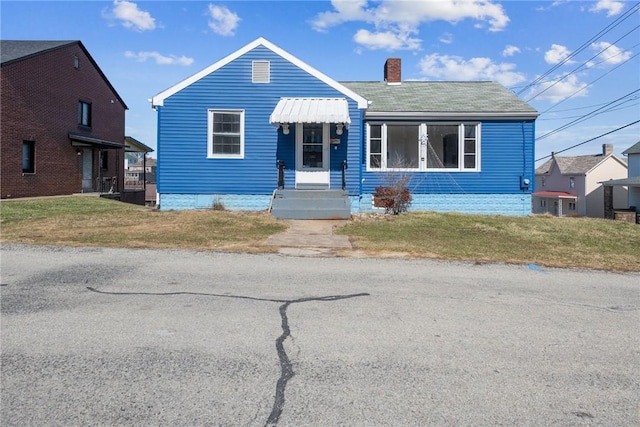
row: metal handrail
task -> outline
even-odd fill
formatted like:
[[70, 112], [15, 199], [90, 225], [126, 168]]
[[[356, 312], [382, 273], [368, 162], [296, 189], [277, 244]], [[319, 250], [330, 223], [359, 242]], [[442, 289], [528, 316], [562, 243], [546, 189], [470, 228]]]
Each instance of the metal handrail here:
[[277, 159], [276, 164], [278, 171], [278, 179], [277, 186], [278, 184], [278, 189], [284, 189], [285, 183], [285, 173], [284, 175], [285, 163], [282, 161]]
[[347, 160], [343, 160], [342, 165], [342, 190], [346, 190], [346, 174], [347, 164]]

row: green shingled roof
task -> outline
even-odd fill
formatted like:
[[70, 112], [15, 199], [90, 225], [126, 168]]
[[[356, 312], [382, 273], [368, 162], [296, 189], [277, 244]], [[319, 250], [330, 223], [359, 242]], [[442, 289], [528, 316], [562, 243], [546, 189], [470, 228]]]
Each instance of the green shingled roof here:
[[462, 82], [432, 81], [405, 81], [398, 85], [388, 84], [384, 82], [340, 82], [345, 86], [371, 102], [366, 113], [379, 113], [388, 112], [399, 113], [403, 112], [412, 113], [465, 113], [498, 114], [502, 115], [512, 113], [520, 115], [530, 115], [534, 118], [538, 115], [537, 111], [504, 87], [498, 83], [486, 81]]

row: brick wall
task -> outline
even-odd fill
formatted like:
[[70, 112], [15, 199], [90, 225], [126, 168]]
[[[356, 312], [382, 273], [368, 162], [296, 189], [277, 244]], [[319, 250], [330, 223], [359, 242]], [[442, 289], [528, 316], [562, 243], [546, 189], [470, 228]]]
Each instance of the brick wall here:
[[401, 83], [401, 58], [388, 58], [385, 63], [384, 68], [384, 80], [388, 83]]
[[[0, 75], [1, 83], [1, 93], [0, 175], [0, 197], [7, 198], [69, 194], [82, 191], [82, 156], [77, 154], [68, 137], [69, 132], [85, 135], [120, 143], [124, 143], [125, 107], [103, 78], [79, 44], [73, 44], [19, 61], [3, 65]], [[22, 145], [25, 140], [35, 141], [35, 174], [22, 174]], [[123, 176], [124, 150], [108, 150], [108, 169], [102, 174], [112, 176]], [[81, 99], [92, 104], [92, 128], [83, 128], [78, 125], [78, 103]], [[98, 149], [93, 152], [93, 174], [98, 177]], [[74, 68], [74, 59], [77, 55], [80, 67]]]

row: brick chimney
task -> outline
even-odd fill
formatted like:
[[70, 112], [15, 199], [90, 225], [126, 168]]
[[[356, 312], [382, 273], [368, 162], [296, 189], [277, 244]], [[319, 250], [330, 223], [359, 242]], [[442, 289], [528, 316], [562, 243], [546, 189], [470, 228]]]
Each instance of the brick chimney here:
[[384, 68], [384, 80], [389, 84], [401, 84], [401, 58], [388, 58], [385, 63]]
[[603, 144], [602, 147], [602, 155], [605, 156], [609, 155], [613, 153], [613, 144]]

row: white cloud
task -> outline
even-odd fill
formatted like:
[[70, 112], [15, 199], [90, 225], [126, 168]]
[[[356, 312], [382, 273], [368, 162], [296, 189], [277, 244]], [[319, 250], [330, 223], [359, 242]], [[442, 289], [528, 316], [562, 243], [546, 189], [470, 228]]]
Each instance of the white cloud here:
[[313, 28], [317, 31], [325, 31], [330, 27], [338, 25], [345, 22], [354, 21], [360, 21], [371, 22], [373, 19], [373, 14], [365, 9], [365, 8], [369, 0], [332, 0], [332, 4], [335, 10], [320, 13], [312, 22]]
[[[556, 81], [563, 77], [557, 76], [552, 80], [542, 83], [533, 89], [532, 90], [527, 98], [530, 99], [535, 96], [536, 101], [549, 101], [555, 103], [563, 100], [568, 97], [584, 97], [588, 95], [588, 91], [586, 90], [587, 84], [578, 80], [580, 79], [574, 74], [569, 74], [561, 81], [556, 83]], [[541, 93], [540, 96], [536, 94]]]
[[454, 38], [453, 34], [447, 32], [440, 36], [439, 41], [444, 44], [449, 44], [453, 43]]
[[109, 17], [113, 18], [120, 21], [124, 27], [138, 31], [144, 31], [156, 29], [155, 19], [151, 16], [149, 12], [138, 9], [138, 4], [124, 0], [114, 0], [113, 4], [114, 6]]
[[606, 42], [600, 42], [596, 43], [592, 43], [590, 47], [595, 51], [600, 52], [594, 60], [596, 62], [612, 65], [623, 63], [631, 58], [632, 54], [630, 51], [625, 51], [614, 45], [610, 43]]
[[496, 81], [507, 87], [513, 86], [526, 80], [525, 75], [515, 71], [515, 65], [510, 63], [494, 63], [490, 58], [478, 57], [466, 60], [461, 57], [457, 56], [434, 54], [430, 54], [421, 59], [419, 63], [421, 74], [426, 77], [450, 80], [468, 81], [477, 80], [487, 80]]
[[517, 47], [512, 45], [506, 45], [502, 53], [502, 56], [506, 57], [510, 57], [516, 54], [521, 52], [520, 48]]
[[[562, 45], [552, 44], [551, 48], [545, 53], [544, 58], [547, 63], [553, 65], [557, 64], [561, 62], [567, 58], [571, 53], [569, 49]], [[566, 61], [567, 64], [573, 63], [573, 61]]]
[[624, 7], [624, 1], [608, 0], [599, 0], [595, 5], [588, 10], [595, 13], [602, 11], [606, 11], [608, 17], [617, 15], [621, 12]]
[[237, 14], [229, 10], [227, 7], [210, 4], [208, 9], [210, 18], [208, 24], [211, 29], [216, 33], [223, 36], [230, 36], [234, 35], [239, 23], [241, 19]]
[[[450, 0], [428, 1], [386, 0], [375, 1], [363, 0], [332, 0], [333, 10], [318, 14], [312, 22], [313, 28], [317, 31], [326, 31], [331, 27], [347, 22], [361, 22], [372, 25], [372, 29], [361, 29], [355, 36], [368, 43], [365, 47], [372, 49], [388, 48], [391, 44], [388, 39], [393, 35], [404, 43], [398, 43], [402, 49], [419, 49], [415, 44], [416, 39], [409, 36], [418, 34], [418, 27], [424, 23], [441, 20], [454, 24], [466, 19], [475, 20], [478, 27], [488, 27], [488, 31], [500, 31], [504, 29], [510, 20], [500, 4], [495, 4], [490, 0]], [[372, 43], [372, 35], [378, 35], [382, 43]]]
[[414, 50], [419, 49], [421, 39], [410, 38], [408, 34], [400, 34], [390, 31], [373, 33], [361, 28], [353, 37], [354, 41], [360, 45], [372, 50], [380, 49], [393, 50]]
[[136, 53], [130, 51], [126, 51], [124, 55], [128, 58], [134, 59], [139, 62], [144, 62], [149, 59], [155, 60], [156, 64], [163, 65], [179, 65], [186, 66], [191, 65], [194, 61], [194, 59], [189, 57], [172, 55], [167, 56], [163, 55], [156, 51], [143, 51]]

